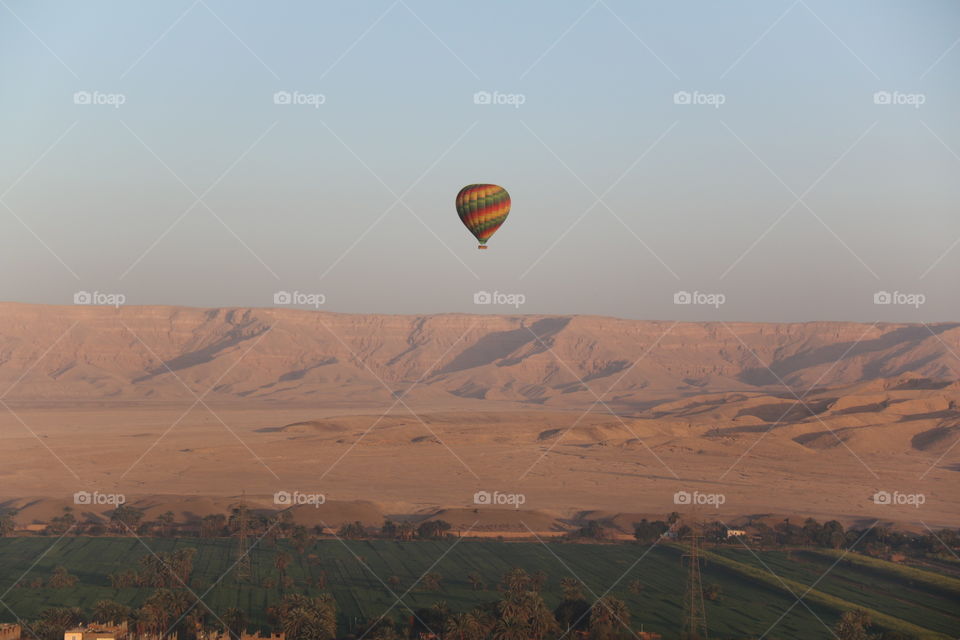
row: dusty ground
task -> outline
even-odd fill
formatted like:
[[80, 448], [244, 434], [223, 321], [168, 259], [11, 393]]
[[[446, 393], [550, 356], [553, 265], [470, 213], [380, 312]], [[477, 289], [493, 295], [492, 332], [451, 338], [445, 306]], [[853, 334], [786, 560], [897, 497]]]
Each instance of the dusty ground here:
[[[373, 409], [354, 416], [308, 408], [275, 408], [224, 406], [67, 406], [48, 408], [10, 405], [15, 413], [0, 412], [0, 498], [24, 508], [20, 520], [43, 521], [59, 513], [75, 491], [118, 492], [159, 514], [168, 509], [185, 516], [224, 511], [244, 491], [253, 504], [270, 507], [274, 491], [323, 493], [328, 501], [320, 519], [331, 522], [358, 519], [374, 524], [384, 514], [426, 514], [450, 508], [443, 517], [464, 528], [480, 519], [480, 529], [552, 529], [586, 511], [596, 516], [639, 514], [656, 516], [690, 509], [673, 503], [676, 491], [723, 494], [723, 505], [699, 507], [701, 514], [733, 522], [744, 516], [769, 513], [850, 522], [895, 521], [912, 528], [960, 526], [960, 488], [956, 458], [957, 428], [943, 425], [954, 419], [953, 389], [887, 392], [871, 388], [847, 390], [843, 401], [827, 393], [834, 406], [815, 416], [794, 413], [777, 423], [789, 400], [767, 396], [717, 395], [688, 399], [627, 417], [572, 411], [417, 411], [418, 417], [401, 408], [384, 418]], [[474, 506], [476, 491], [524, 494], [521, 510]], [[925, 496], [920, 507], [875, 505], [871, 497], [880, 490]], [[816, 393], [807, 406], [816, 407]]]

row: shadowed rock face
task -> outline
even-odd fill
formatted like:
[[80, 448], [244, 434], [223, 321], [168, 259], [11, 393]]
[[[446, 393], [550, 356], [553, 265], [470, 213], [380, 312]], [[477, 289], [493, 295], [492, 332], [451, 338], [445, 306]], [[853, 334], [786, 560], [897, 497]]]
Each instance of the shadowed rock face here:
[[782, 393], [786, 402], [813, 386], [827, 387], [908, 375], [907, 384], [932, 389], [960, 379], [960, 338], [960, 323], [930, 325], [830, 323], [776, 324], [742, 323], [674, 323], [584, 316], [476, 316], [453, 314], [425, 316], [352, 315], [281, 309], [201, 309], [170, 307], [104, 307], [1, 304], [0, 309], [0, 385], [9, 401], [182, 401], [207, 392], [206, 399], [219, 402], [376, 402], [409, 394], [426, 402], [491, 401], [572, 408], [590, 406], [601, 393], [608, 404], [633, 410], [650, 406], [651, 401], [716, 391], [757, 390]]

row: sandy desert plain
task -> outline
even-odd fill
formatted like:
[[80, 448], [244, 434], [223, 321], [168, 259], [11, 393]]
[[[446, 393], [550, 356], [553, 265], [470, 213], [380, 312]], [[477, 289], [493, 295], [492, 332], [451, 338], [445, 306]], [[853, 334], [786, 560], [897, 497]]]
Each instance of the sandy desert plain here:
[[[47, 522], [69, 504], [79, 514], [103, 513], [111, 505], [74, 505], [73, 492], [121, 493], [150, 517], [172, 510], [180, 522], [227, 511], [242, 493], [253, 506], [273, 509], [275, 491], [323, 493], [326, 505], [296, 508], [298, 521], [335, 525], [356, 519], [375, 526], [386, 516], [438, 517], [479, 533], [568, 531], [585, 519], [604, 518], [628, 535], [637, 519], [691, 509], [674, 501], [675, 492], [722, 494], [724, 504], [698, 506], [698, 517], [736, 523], [752, 517], [837, 519], [846, 524], [882, 522], [913, 530], [960, 526], [960, 323], [912, 324], [802, 323], [680, 323], [579, 316], [467, 315], [394, 316], [341, 314], [289, 309], [51, 306], [2, 303], [0, 310], [0, 505], [18, 508], [18, 524]], [[524, 495], [518, 509], [473, 504], [476, 491]], [[876, 504], [877, 492], [923, 495], [923, 505]]]

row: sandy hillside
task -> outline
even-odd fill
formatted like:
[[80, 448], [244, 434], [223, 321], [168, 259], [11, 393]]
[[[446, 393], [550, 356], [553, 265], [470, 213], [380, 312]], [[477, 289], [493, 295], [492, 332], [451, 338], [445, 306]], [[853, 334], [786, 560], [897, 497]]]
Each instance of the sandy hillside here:
[[[701, 509], [705, 516], [728, 519], [787, 513], [856, 522], [872, 519], [922, 526], [960, 525], [960, 383], [960, 325], [756, 324], [678, 324], [589, 317], [475, 316], [363, 316], [266, 309], [228, 309], [53, 307], [0, 304], [0, 383], [8, 410], [0, 413], [0, 497], [25, 523], [47, 521], [63, 511], [76, 491], [120, 492], [152, 518], [171, 510], [181, 522], [228, 510], [241, 494], [265, 512], [277, 509], [271, 497], [278, 491], [323, 493], [328, 501], [322, 508], [299, 507], [298, 518], [310, 524], [437, 517], [494, 531], [526, 524], [542, 531], [562, 530], [592, 512], [626, 531], [636, 517], [658, 517], [677, 509], [675, 493], [722, 494], [723, 505]], [[476, 492], [524, 495], [520, 510], [473, 503]], [[877, 491], [925, 495], [922, 507], [874, 504]], [[86, 517], [104, 517], [95, 505], [76, 510]]]
[[396, 393], [409, 392], [409, 400], [435, 407], [458, 407], [472, 400], [570, 408], [589, 406], [595, 399], [589, 388], [599, 393], [617, 384], [607, 402], [622, 409], [637, 409], [648, 402], [706, 391], [783, 388], [783, 383], [804, 391], [812, 385], [835, 386], [913, 373], [936, 380], [958, 380], [960, 360], [948, 351], [960, 352], [960, 322], [928, 325], [832, 323], [773, 324], [649, 322], [585, 316], [474, 316], [458, 314], [423, 316], [353, 315], [281, 309], [204, 309], [169, 307], [61, 307], [0, 303], [0, 387], [10, 387], [6, 400], [16, 402], [88, 401], [183, 401], [205, 392], [207, 402], [323, 403], [324, 408], [379, 407]]

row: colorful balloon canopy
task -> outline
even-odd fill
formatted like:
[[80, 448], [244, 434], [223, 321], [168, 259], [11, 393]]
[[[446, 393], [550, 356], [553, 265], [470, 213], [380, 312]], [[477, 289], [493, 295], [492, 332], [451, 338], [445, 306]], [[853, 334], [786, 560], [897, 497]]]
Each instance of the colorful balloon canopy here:
[[498, 185], [488, 184], [471, 184], [462, 188], [456, 197], [456, 209], [463, 224], [480, 242], [478, 249], [486, 249], [486, 243], [491, 237], [502, 225], [510, 212], [511, 200], [507, 191]]

